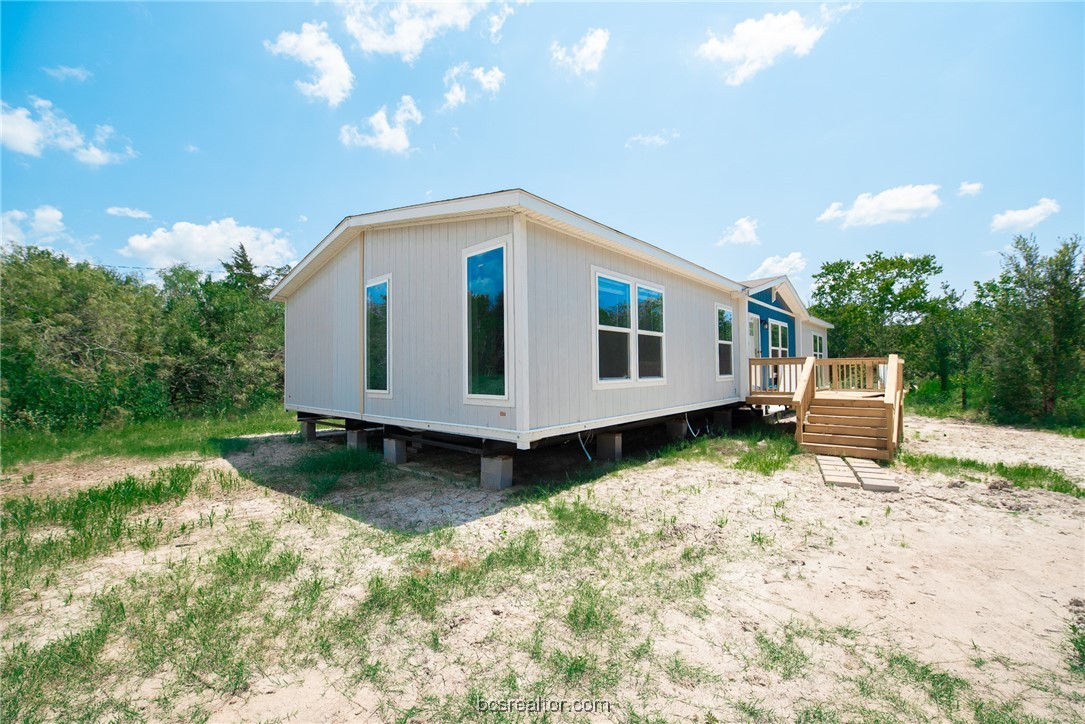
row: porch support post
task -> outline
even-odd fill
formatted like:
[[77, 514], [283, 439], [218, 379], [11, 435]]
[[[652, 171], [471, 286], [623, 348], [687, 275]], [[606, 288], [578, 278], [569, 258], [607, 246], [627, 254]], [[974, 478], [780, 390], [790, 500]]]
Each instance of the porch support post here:
[[407, 445], [406, 441], [397, 439], [385, 438], [383, 442], [384, 450], [384, 458], [386, 462], [395, 465], [399, 465], [407, 462]]
[[621, 461], [622, 457], [622, 435], [619, 433], [605, 433], [597, 435], [596, 450], [596, 457], [601, 460]]
[[480, 483], [482, 488], [486, 490], [497, 491], [511, 486], [512, 482], [513, 460], [511, 455], [481, 456], [480, 472]]
[[302, 436], [305, 441], [314, 441], [317, 439], [316, 434], [316, 421], [304, 420], [299, 422]]

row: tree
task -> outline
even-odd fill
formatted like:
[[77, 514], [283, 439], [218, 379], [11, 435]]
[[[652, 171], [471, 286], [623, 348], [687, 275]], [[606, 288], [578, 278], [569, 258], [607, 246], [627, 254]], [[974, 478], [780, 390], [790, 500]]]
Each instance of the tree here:
[[1063, 241], [1049, 258], [1041, 255], [1034, 236], [1014, 238], [1012, 252], [1003, 255], [1002, 272], [996, 280], [978, 288], [992, 310], [991, 344], [987, 362], [992, 388], [992, 411], [1001, 419], [1046, 418], [1055, 415], [1061, 401], [1079, 398], [1085, 391], [1085, 317], [1085, 268], [1080, 235]]
[[917, 325], [930, 310], [928, 284], [931, 278], [943, 270], [932, 254], [916, 257], [905, 255], [887, 256], [878, 251], [857, 262], [842, 260], [826, 263], [814, 277], [812, 313], [834, 324], [829, 347], [841, 356], [880, 356], [892, 352], [903, 352], [912, 345], [917, 334]]
[[942, 295], [931, 300], [928, 311], [923, 320], [916, 362], [921, 370], [932, 373], [938, 378], [941, 391], [948, 392], [951, 379], [955, 377], [960, 381], [960, 405], [962, 410], [968, 408], [968, 391], [975, 360], [979, 358], [984, 349], [988, 332], [989, 310], [980, 297], [966, 304], [961, 295], [946, 284], [942, 285]]

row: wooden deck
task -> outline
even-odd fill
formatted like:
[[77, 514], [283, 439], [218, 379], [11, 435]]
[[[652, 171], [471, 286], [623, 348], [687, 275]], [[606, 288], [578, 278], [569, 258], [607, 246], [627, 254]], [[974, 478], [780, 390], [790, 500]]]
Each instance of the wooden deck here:
[[803, 449], [820, 454], [872, 459], [891, 459], [902, 437], [903, 361], [896, 354], [883, 358], [818, 359], [814, 358], [758, 358], [749, 360], [751, 391], [746, 400], [748, 404], [789, 406], [796, 411], [796, 441]]

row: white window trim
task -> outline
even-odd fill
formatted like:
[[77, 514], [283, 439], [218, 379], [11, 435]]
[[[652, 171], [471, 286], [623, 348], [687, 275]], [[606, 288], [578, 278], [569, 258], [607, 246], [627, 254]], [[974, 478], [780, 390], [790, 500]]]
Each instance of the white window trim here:
[[774, 325], [782, 328], [788, 336], [788, 344], [781, 347], [777, 346], [774, 348], [783, 350], [785, 354], [781, 354], [781, 358], [786, 358], [790, 357], [790, 338], [791, 336], [789, 326], [787, 323], [769, 318], [768, 321], [769, 325], [768, 330], [768, 357], [772, 358], [772, 353], [774, 346], [772, 343], [772, 329]]
[[[462, 282], [461, 293], [463, 352], [462, 356], [463, 372], [462, 380], [465, 404], [510, 407], [512, 381], [510, 377], [510, 316], [511, 308], [509, 292], [509, 248], [512, 237], [511, 233], [462, 249], [461, 278]], [[503, 292], [505, 388], [505, 395], [485, 395], [469, 393], [470, 376], [469, 369], [469, 344], [468, 273], [468, 261], [471, 257], [496, 249], [503, 248]]]
[[[734, 380], [735, 376], [736, 361], [735, 356], [735, 347], [736, 343], [735, 338], [736, 318], [733, 306], [717, 302], [714, 306], [713, 325], [713, 338], [715, 342], [713, 349], [713, 355], [716, 381], [723, 382], [729, 382]], [[725, 343], [719, 339], [719, 314], [720, 310], [725, 310], [731, 313], [732, 319], [732, 338], [729, 343], [731, 347], [732, 373], [728, 375], [720, 375], [719, 362], [718, 351], [719, 345]]]
[[[666, 360], [668, 323], [666, 317], [667, 296], [665, 286], [593, 265], [591, 265], [591, 292], [590, 297], [592, 325], [592, 384], [593, 390], [617, 389], [635, 387], [661, 386], [666, 384], [667, 365]], [[598, 315], [598, 281], [600, 277], [630, 285], [630, 328], [623, 328], [600, 325]], [[599, 359], [598, 336], [599, 331], [614, 331], [628, 334], [629, 371], [631, 376], [627, 379], [601, 380], [599, 376]], [[661, 293], [663, 297], [663, 321], [664, 333], [642, 332], [638, 329], [638, 318], [639, 304], [637, 298], [637, 286]], [[652, 377], [640, 378], [639, 373], [637, 337], [641, 333], [662, 338], [662, 377]]]
[[[369, 279], [366, 283], [364, 293], [365, 336], [363, 348], [364, 353], [363, 364], [365, 393], [367, 397], [386, 399], [392, 399], [392, 375], [393, 371], [392, 356], [392, 292], [391, 273]], [[386, 298], [387, 309], [386, 330], [386, 390], [372, 390], [368, 388], [368, 345], [369, 341], [368, 318], [368, 289], [386, 282], [388, 286]]]
[[[812, 356], [819, 359], [823, 359], [827, 357], [826, 335], [822, 333], [812, 332]], [[820, 355], [818, 352], [817, 340], [821, 340], [821, 348]]]

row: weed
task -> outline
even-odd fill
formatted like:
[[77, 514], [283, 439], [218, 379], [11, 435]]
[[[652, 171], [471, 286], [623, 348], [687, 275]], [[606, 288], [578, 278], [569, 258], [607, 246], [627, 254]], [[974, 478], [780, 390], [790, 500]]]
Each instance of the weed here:
[[771, 544], [773, 541], [772, 537], [767, 535], [760, 530], [751, 533], [751, 541], [756, 545], [762, 549]]
[[823, 707], [820, 703], [805, 707], [798, 712], [795, 719], [796, 724], [833, 724], [840, 721], [839, 715], [831, 709]]
[[1071, 656], [1069, 660], [1069, 667], [1072, 672], [1079, 675], [1085, 675], [1085, 627], [1072, 623], [1070, 626], [1070, 633], [1069, 640], [1071, 652]]
[[579, 497], [571, 502], [559, 501], [548, 505], [548, 512], [551, 518], [555, 521], [558, 531], [564, 535], [573, 534], [580, 534], [592, 537], [601, 537], [607, 533], [613, 520], [610, 514], [593, 508], [581, 501]]
[[703, 683], [719, 681], [719, 677], [706, 669], [686, 662], [679, 654], [675, 653], [667, 659], [664, 669], [669, 679], [675, 683], [686, 686], [695, 686]]
[[778, 671], [781, 677], [786, 680], [800, 675], [809, 663], [809, 656], [799, 648], [795, 641], [795, 632], [789, 627], [785, 626], [782, 640], [778, 641], [761, 632], [756, 633], [755, 641], [760, 653], [760, 662], [764, 668]]
[[311, 498], [315, 500], [326, 496], [339, 484], [339, 474], [335, 473], [331, 473], [318, 476], [309, 480], [308, 487], [308, 491]]
[[574, 592], [573, 600], [566, 616], [566, 622], [574, 633], [582, 634], [603, 632], [615, 626], [617, 622], [613, 602], [599, 589], [589, 582], [581, 582]]
[[921, 663], [901, 651], [889, 654], [887, 661], [891, 671], [902, 673], [911, 682], [922, 687], [937, 705], [946, 711], [955, 711], [958, 707], [961, 692], [969, 687], [968, 682], [961, 678], [948, 673], [936, 671], [928, 664]]
[[771, 709], [764, 706], [763, 700], [745, 700], [735, 703], [734, 706], [743, 716], [747, 721], [756, 722], [769, 722], [773, 721], [775, 717]]
[[1001, 462], [995, 463], [986, 463], [973, 460], [926, 454], [918, 454], [901, 452], [898, 459], [910, 468], [920, 471], [926, 470], [948, 474], [958, 474], [964, 471], [976, 471], [996, 475], [1023, 489], [1038, 488], [1064, 493], [1077, 497], [1085, 497], [1085, 487], [1080, 486], [1060, 472], [1045, 466], [1025, 463], [1010, 465]]
[[748, 451], [743, 454], [734, 465], [737, 469], [757, 472], [763, 475], [770, 475], [786, 467], [791, 456], [797, 453], [797, 448], [793, 439], [782, 435], [775, 435], [750, 444]]

